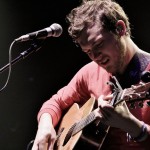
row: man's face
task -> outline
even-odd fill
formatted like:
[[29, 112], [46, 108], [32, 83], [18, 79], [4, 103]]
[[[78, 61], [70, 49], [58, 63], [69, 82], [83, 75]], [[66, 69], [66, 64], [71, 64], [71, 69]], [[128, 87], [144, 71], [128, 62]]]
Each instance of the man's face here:
[[124, 64], [124, 57], [125, 49], [124, 42], [119, 38], [113, 34], [103, 29], [99, 26], [97, 25], [95, 25], [90, 28], [85, 29], [81, 34], [82, 35], [78, 38], [78, 42], [83, 52], [87, 53], [91, 60], [95, 61], [97, 64], [107, 70], [108, 72], [113, 74], [120, 73]]

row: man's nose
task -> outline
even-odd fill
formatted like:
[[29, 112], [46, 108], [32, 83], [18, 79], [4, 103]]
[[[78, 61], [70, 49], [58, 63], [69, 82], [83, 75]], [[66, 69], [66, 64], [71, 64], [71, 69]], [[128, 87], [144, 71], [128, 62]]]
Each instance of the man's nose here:
[[101, 59], [102, 55], [102, 53], [97, 51], [92, 51], [91, 54], [92, 59], [94, 60]]

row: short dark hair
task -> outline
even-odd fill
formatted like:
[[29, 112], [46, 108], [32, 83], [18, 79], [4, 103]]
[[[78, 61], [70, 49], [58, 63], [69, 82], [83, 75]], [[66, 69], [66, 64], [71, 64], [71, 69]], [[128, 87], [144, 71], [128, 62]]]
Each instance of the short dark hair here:
[[99, 22], [102, 27], [107, 30], [116, 34], [116, 24], [118, 20], [123, 20], [125, 23], [127, 29], [127, 33], [130, 35], [131, 35], [130, 26], [129, 20], [122, 7], [116, 2], [112, 0], [83, 0], [80, 6], [77, 7], [72, 10], [67, 16], [67, 20], [69, 24], [69, 28], [68, 29], [69, 35], [74, 39], [72, 40], [76, 41], [80, 35], [81, 31], [87, 26], [85, 25], [94, 25], [94, 24]]

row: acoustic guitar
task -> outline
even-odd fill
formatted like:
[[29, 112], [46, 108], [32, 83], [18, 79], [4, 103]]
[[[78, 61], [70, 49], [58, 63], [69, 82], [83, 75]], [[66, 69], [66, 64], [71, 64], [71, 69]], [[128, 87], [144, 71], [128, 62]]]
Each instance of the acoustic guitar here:
[[[104, 124], [100, 123], [100, 120], [97, 120], [97, 113], [99, 109], [100, 108], [97, 108], [93, 110], [95, 102], [95, 98], [91, 98], [81, 107], [76, 103], [75, 102], [72, 106], [64, 116], [61, 122], [59, 127], [56, 141], [54, 150], [80, 150], [80, 143], [85, 147], [82, 147], [81, 149], [97, 150], [101, 150], [100, 149], [106, 137], [110, 127], [104, 125]], [[150, 107], [150, 101], [147, 99], [150, 99], [150, 93], [149, 95], [150, 87], [150, 82], [142, 84], [136, 86], [132, 86], [131, 88], [122, 89], [118, 83], [117, 82], [117, 87], [114, 87], [114, 94], [113, 98], [111, 102], [111, 105], [115, 107], [119, 104], [124, 101], [131, 104], [130, 105], [133, 109], [136, 102], [138, 102], [139, 107], [142, 107], [144, 101], [147, 101], [147, 103]], [[112, 83], [108, 83], [111, 84], [112, 86]], [[88, 132], [91, 131], [90, 133]]]

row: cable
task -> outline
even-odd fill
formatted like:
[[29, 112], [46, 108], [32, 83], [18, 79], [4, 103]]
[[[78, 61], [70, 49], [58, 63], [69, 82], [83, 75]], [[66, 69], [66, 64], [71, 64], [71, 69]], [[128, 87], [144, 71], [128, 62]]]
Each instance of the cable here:
[[26, 150], [30, 150], [32, 147], [31, 148], [32, 144], [33, 146], [34, 140], [32, 140], [28, 143], [27, 148]]
[[11, 71], [12, 65], [11, 61], [12, 63], [12, 47], [15, 42], [15, 39], [11, 44], [9, 48], [9, 67], [7, 79], [4, 85], [0, 90], [0, 92], [5, 89], [7, 85], [10, 78]]

